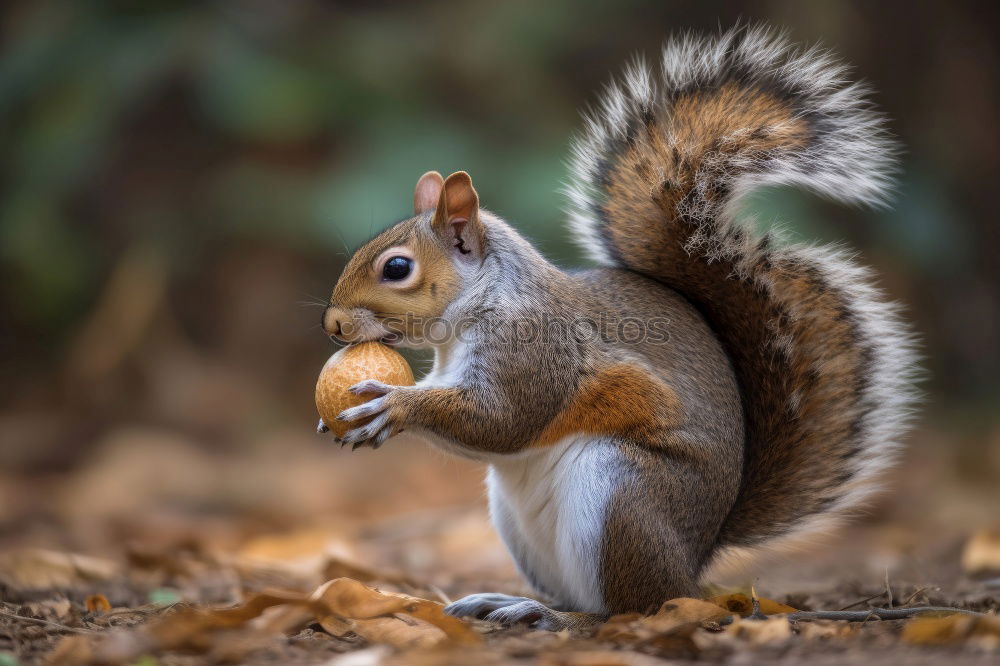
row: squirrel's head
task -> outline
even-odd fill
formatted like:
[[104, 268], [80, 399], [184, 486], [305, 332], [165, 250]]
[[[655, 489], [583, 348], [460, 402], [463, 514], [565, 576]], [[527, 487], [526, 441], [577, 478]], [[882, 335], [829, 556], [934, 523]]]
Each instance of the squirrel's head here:
[[336, 285], [322, 320], [323, 328], [331, 337], [347, 342], [375, 340], [407, 346], [423, 346], [429, 338], [429, 327], [438, 322], [458, 294], [464, 276], [478, 267], [482, 261], [484, 248], [484, 227], [480, 217], [479, 198], [466, 171], [454, 173], [445, 180], [437, 171], [431, 171], [420, 177], [414, 192], [414, 216], [397, 223], [361, 247], [349, 261]]

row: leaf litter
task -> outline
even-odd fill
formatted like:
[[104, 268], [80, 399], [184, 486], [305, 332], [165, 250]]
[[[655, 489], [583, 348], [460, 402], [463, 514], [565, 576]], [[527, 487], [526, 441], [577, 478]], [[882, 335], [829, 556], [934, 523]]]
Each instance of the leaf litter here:
[[[113, 466], [138, 476], [128, 496], [118, 484], [114, 500], [93, 497], [116, 482], [90, 469], [84, 495], [103, 507], [132, 503], [98, 520], [84, 521], [83, 503], [61, 496], [60, 503], [74, 508], [57, 538], [5, 543], [0, 550], [0, 658], [11, 664], [253, 664], [410, 665], [531, 663], [572, 666], [647, 665], [664, 661], [799, 663], [835, 654], [839, 663], [947, 660], [956, 664], [994, 662], [998, 651], [996, 530], [969, 530], [966, 537], [900, 539], [892, 532], [867, 531], [861, 556], [843, 546], [799, 559], [815, 561], [808, 577], [771, 587], [757, 583], [769, 596], [759, 596], [750, 584], [706, 590], [703, 598], [672, 599], [650, 613], [618, 615], [591, 629], [551, 633], [445, 616], [443, 604], [468, 593], [488, 591], [530, 595], [492, 531], [482, 506], [457, 502], [481, 491], [427, 483], [430, 476], [417, 456], [396, 461], [359, 457], [358, 468], [325, 470], [330, 482], [352, 496], [351, 503], [310, 509], [337, 521], [310, 522], [274, 507], [302, 507], [303, 490], [278, 478], [254, 477], [271, 493], [265, 505], [241, 505], [231, 514], [202, 513], [205, 500], [196, 496], [197, 511], [164, 511], [162, 489], [131, 469], [142, 456], [128, 451], [129, 464]], [[880, 619], [877, 614], [912, 607], [955, 606], [981, 615], [925, 613], [909, 619]], [[412, 464], [420, 485], [378, 485], [381, 478], [401, 478], [406, 464]], [[913, 551], [928, 571], [890, 576]], [[225, 471], [199, 454], [192, 454], [190, 463]], [[825, 619], [817, 609], [833, 609], [853, 619]], [[314, 460], [301, 466], [310, 479], [318, 479]], [[59, 549], [62, 542], [84, 544], [80, 552]], [[153, 468], [169, 464], [166, 458], [147, 461]], [[156, 494], [145, 500], [141, 489], [148, 484]], [[400, 470], [385, 474], [382, 465], [400, 465]], [[478, 476], [478, 470], [463, 470], [461, 478]], [[414, 509], [413, 496], [419, 493], [421, 510]], [[435, 491], [447, 494], [435, 505]]]
[[[702, 599], [680, 598], [665, 602], [655, 613], [615, 615], [591, 631], [539, 632], [523, 627], [505, 629], [445, 615], [442, 602], [374, 587], [352, 578], [340, 577], [324, 582], [311, 591], [269, 589], [247, 594], [239, 604], [223, 607], [178, 603], [163, 607], [113, 608], [104, 593], [89, 594], [80, 605], [64, 599], [25, 603], [19, 610], [30, 615], [21, 617], [6, 604], [0, 616], [36, 620], [39, 628], [65, 629], [43, 660], [50, 664], [134, 664], [147, 656], [198, 655], [208, 663], [236, 663], [274, 651], [275, 646], [294, 638], [328, 643], [332, 653], [347, 653], [329, 664], [396, 664], [507, 663], [503, 660], [534, 655], [544, 664], [586, 665], [659, 663], [653, 657], [712, 659], [750, 650], [786, 648], [793, 643], [838, 642], [845, 646], [856, 645], [864, 625], [837, 620], [795, 621], [796, 607], [738, 591]], [[910, 645], [967, 646], [986, 653], [1000, 646], [1000, 618], [986, 614], [921, 616], [904, 624], [898, 640]], [[32, 562], [31, 573], [37, 577], [42, 561], [59, 572], [76, 557], [13, 558], [7, 561]], [[274, 557], [255, 540], [247, 549], [261, 566], [273, 566]], [[351, 566], [328, 554], [327, 561], [313, 562], [313, 568], [323, 572]], [[289, 563], [311, 548], [292, 547], [294, 536], [286, 545]], [[420, 586], [418, 582], [391, 573], [391, 585]], [[93, 584], [92, 572], [85, 568], [76, 584]], [[303, 569], [293, 571], [292, 581], [308, 577]], [[113, 622], [134, 613], [133, 622]], [[34, 585], [40, 578], [28, 577]]]

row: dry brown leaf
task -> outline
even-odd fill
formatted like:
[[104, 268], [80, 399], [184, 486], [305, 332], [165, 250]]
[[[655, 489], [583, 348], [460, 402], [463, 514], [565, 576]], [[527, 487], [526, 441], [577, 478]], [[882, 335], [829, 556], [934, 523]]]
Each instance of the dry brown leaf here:
[[962, 556], [962, 566], [968, 573], [979, 574], [993, 572], [1000, 572], [1000, 529], [986, 529], [978, 532], [972, 536], [966, 544]]
[[380, 617], [353, 621], [353, 632], [372, 643], [384, 643], [399, 649], [428, 648], [439, 645], [447, 641], [448, 637], [442, 630], [430, 624], [403, 615], [398, 617]]
[[259, 617], [251, 621], [253, 628], [267, 634], [281, 634], [292, 635], [316, 620], [316, 613], [308, 607], [293, 605], [282, 605], [265, 609]]
[[763, 620], [747, 620], [736, 618], [732, 624], [726, 627], [725, 632], [744, 640], [754, 645], [777, 644], [787, 641], [792, 635], [791, 626], [786, 617], [770, 617]]
[[405, 615], [395, 615], [388, 617], [378, 617], [367, 619], [349, 619], [332, 616], [323, 616], [318, 619], [319, 624], [331, 635], [342, 637], [353, 633], [373, 643], [385, 644], [399, 649], [426, 648], [437, 646], [447, 641], [448, 637], [442, 630], [430, 624]]
[[93, 664], [103, 665], [129, 663], [149, 650], [151, 646], [146, 636], [139, 631], [112, 631], [97, 637], [80, 635], [64, 637], [46, 657], [46, 662], [52, 666], [81, 666]]
[[274, 636], [263, 633], [257, 633], [241, 631], [233, 631], [229, 632], [223, 632], [215, 636], [210, 649], [207, 652], [206, 662], [217, 664], [237, 664], [244, 663], [248, 655], [259, 650], [273, 648]]
[[364, 619], [397, 613], [404, 613], [439, 628], [455, 643], [468, 645], [481, 643], [481, 637], [470, 628], [464, 621], [444, 613], [442, 603], [399, 594], [382, 592], [349, 578], [340, 578], [328, 582], [315, 591], [311, 598], [331, 615], [357, 619]]
[[855, 635], [858, 629], [857, 625], [849, 622], [830, 620], [813, 620], [815, 621], [801, 622], [797, 623], [797, 628], [798, 634], [807, 640], [825, 640], [833, 638], [843, 638]]
[[16, 589], [28, 590], [70, 587], [85, 582], [106, 581], [116, 575], [120, 567], [113, 561], [89, 556], [41, 549], [27, 549], [7, 552], [0, 554], [0, 582]]
[[89, 612], [98, 613], [104, 613], [110, 611], [112, 607], [107, 598], [102, 594], [93, 594], [85, 598], [85, 607]]
[[655, 615], [651, 616], [652, 620], [677, 624], [691, 622], [717, 621], [727, 617], [730, 613], [720, 609], [717, 605], [699, 599], [689, 598], [677, 598], [664, 603]]
[[665, 640], [669, 638], [681, 639], [678, 644], [670, 647], [682, 647], [693, 648], [690, 637], [692, 631], [705, 623], [717, 622], [730, 616], [729, 612], [710, 602], [691, 598], [677, 598], [664, 603], [656, 614], [649, 616], [633, 613], [614, 616], [598, 629], [597, 638], [623, 644]]
[[78, 664], [91, 664], [94, 659], [94, 643], [89, 636], [71, 635], [62, 638], [48, 654], [45, 659], [45, 663], [55, 666], [74, 666]]
[[914, 644], [929, 645], [972, 644], [982, 648], [991, 649], [1000, 649], [1000, 616], [953, 614], [941, 617], [918, 617], [909, 621], [904, 628], [902, 635], [903, 640]]
[[324, 630], [334, 636], [341, 637], [348, 635], [354, 631], [354, 625], [353, 621], [335, 616], [329, 615], [323, 615], [317, 618], [317, 621]]
[[[753, 611], [752, 599], [748, 595], [741, 593], [734, 593], [712, 597], [708, 601], [743, 617], [751, 615]], [[761, 612], [766, 615], [781, 614], [795, 612], [799, 609], [768, 599], [758, 597]]]
[[30, 602], [25, 605], [29, 615], [35, 617], [62, 620], [73, 615], [73, 610], [72, 603], [67, 598], [58, 598], [60, 599], [45, 600], [34, 602]]
[[351, 579], [341, 578], [323, 584], [312, 594], [281, 591], [265, 591], [252, 596], [238, 607], [218, 609], [181, 608], [134, 631], [114, 632], [95, 639], [67, 643], [58, 653], [67, 663], [126, 662], [148, 652], [180, 650], [213, 655], [223, 660], [238, 661], [242, 655], [263, 645], [262, 639], [281, 633], [288, 634], [315, 620], [331, 633], [340, 636], [352, 632], [369, 641], [408, 649], [429, 647], [449, 643], [459, 646], [480, 644], [483, 639], [463, 621], [445, 614], [441, 603], [400, 594], [382, 592]]
[[663, 660], [654, 657], [636, 653], [587, 650], [579, 651], [541, 654], [539, 660], [540, 666], [662, 666]]
[[[265, 591], [249, 597], [242, 605], [231, 608], [205, 610], [201, 609], [189, 609], [189, 614], [204, 617], [204, 623], [219, 627], [228, 628], [239, 627], [260, 616], [269, 608], [282, 605], [309, 606], [309, 597], [301, 593], [284, 591]], [[171, 617], [181, 616], [184, 612], [180, 612]]]

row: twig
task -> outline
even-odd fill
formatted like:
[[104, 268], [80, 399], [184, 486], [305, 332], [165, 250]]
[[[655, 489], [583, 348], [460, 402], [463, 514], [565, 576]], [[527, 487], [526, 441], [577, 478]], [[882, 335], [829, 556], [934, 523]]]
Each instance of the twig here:
[[843, 607], [837, 610], [844, 611], [848, 610], [853, 607], [870, 601], [880, 597], [884, 595], [884, 591], [876, 594]]
[[926, 585], [925, 587], [921, 587], [916, 590], [903, 602], [902, 606], [906, 606], [910, 603], [919, 595], [930, 588]]
[[922, 606], [907, 608], [876, 608], [860, 611], [798, 611], [787, 615], [789, 621], [810, 620], [839, 620], [853, 622], [863, 622], [873, 618], [888, 620], [907, 619], [919, 614], [932, 612], [943, 613], [954, 613], [978, 616], [985, 616], [986, 614], [970, 610], [951, 607]]
[[752, 613], [748, 617], [748, 619], [757, 620], [763, 620], [767, 619], [767, 616], [761, 612], [759, 599], [756, 593], [755, 587], [751, 586]]
[[893, 608], [893, 596], [890, 584], [888, 568], [885, 568], [885, 585], [887, 600], [887, 604], [889, 608]]
[[84, 633], [88, 634], [97, 632], [89, 629], [72, 627], [55, 622], [39, 618], [28, 617], [15, 614], [4, 611], [0, 611], [0, 615], [14, 620], [41, 625], [48, 626], [65, 632], [76, 633]]
[[163, 614], [186, 602], [175, 602], [165, 605], [148, 605], [132, 608], [121, 608], [113, 609], [104, 613], [101, 617], [106, 618], [123, 615], [140, 615], [145, 616]]
[[437, 586], [432, 584], [428, 584], [428, 588], [446, 605], [452, 603], [452, 601], [446, 593]]
[[91, 619], [91, 623], [102, 628], [112, 628], [122, 626], [120, 620], [124, 618], [124, 622], [128, 623], [132, 620], [136, 620], [136, 625], [141, 623], [151, 616], [158, 616], [168, 612], [184, 602], [178, 602], [164, 606], [130, 608], [122, 608], [114, 609]]

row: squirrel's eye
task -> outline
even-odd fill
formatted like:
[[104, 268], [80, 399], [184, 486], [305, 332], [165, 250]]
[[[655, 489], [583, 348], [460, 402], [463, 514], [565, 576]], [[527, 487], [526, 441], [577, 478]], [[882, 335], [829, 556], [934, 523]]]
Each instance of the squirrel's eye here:
[[396, 281], [404, 279], [411, 274], [413, 263], [411, 259], [401, 256], [396, 256], [389, 259], [384, 265], [382, 273], [385, 280]]

